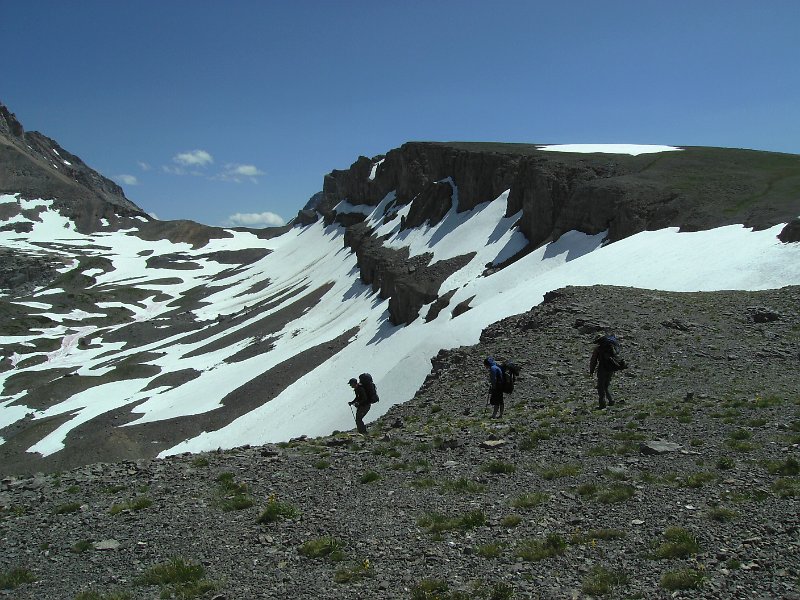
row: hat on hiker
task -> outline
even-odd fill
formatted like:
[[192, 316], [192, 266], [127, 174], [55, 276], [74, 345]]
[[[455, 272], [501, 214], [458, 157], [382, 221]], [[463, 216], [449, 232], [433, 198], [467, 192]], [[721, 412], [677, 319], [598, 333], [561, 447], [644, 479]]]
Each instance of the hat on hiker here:
[[352, 386], [357, 384], [358, 383], [357, 379], [353, 378], [351, 378], [348, 383]]

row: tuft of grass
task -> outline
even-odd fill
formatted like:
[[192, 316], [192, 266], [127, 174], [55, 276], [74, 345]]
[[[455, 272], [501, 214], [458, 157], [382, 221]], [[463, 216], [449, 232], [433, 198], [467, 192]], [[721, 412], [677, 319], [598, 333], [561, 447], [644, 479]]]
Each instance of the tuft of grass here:
[[576, 463], [570, 463], [549, 467], [543, 467], [538, 470], [540, 476], [545, 480], [549, 480], [578, 475], [581, 471], [581, 466]]
[[324, 537], [314, 538], [303, 543], [298, 549], [299, 554], [308, 558], [326, 558], [332, 561], [340, 561], [345, 559], [343, 542], [332, 536], [322, 536]]
[[380, 475], [376, 472], [371, 470], [364, 473], [360, 478], [360, 483], [365, 484], [371, 483], [380, 480]]
[[581, 588], [584, 594], [592, 596], [601, 596], [609, 594], [614, 586], [623, 585], [628, 582], [628, 577], [623, 571], [613, 571], [599, 565], [595, 565], [590, 571], [587, 576], [583, 579]]
[[687, 476], [683, 484], [685, 487], [694, 488], [694, 489], [702, 487], [707, 482], [713, 481], [717, 478], [713, 473], [705, 472], [699, 472]]
[[228, 512], [236, 510], [242, 510], [251, 507], [255, 502], [253, 498], [248, 494], [248, 488], [246, 484], [235, 481], [233, 473], [227, 472], [223, 472], [217, 477], [218, 487], [217, 493], [219, 506], [223, 511]]
[[585, 483], [577, 487], [576, 492], [581, 496], [592, 496], [596, 494], [598, 489], [597, 485], [594, 483]]
[[530, 539], [522, 542], [517, 546], [516, 555], [524, 560], [531, 562], [537, 561], [563, 554], [568, 544], [558, 534], [552, 533], [543, 539]]
[[256, 521], [260, 524], [266, 524], [276, 522], [283, 519], [290, 519], [295, 517], [299, 514], [299, 510], [290, 504], [276, 500], [274, 497], [269, 499], [266, 507]]
[[492, 461], [483, 466], [483, 471], [494, 474], [510, 474], [516, 472], [516, 467], [514, 464], [501, 461]]
[[635, 488], [633, 486], [625, 484], [614, 484], [598, 492], [596, 497], [598, 501], [603, 504], [610, 504], [624, 501], [634, 496], [635, 492]]
[[692, 555], [697, 554], [700, 550], [700, 545], [697, 539], [691, 532], [679, 527], [670, 527], [665, 530], [663, 536], [666, 540], [656, 547], [654, 554], [654, 558], [686, 558]]
[[679, 570], [666, 572], [661, 578], [660, 583], [661, 587], [670, 591], [694, 589], [699, 588], [704, 580], [704, 576], [699, 571], [692, 569], [687, 568]]
[[313, 463], [314, 467], [321, 470], [329, 468], [331, 463], [327, 460], [325, 459], [320, 459]]
[[130, 600], [131, 596], [128, 592], [117, 591], [107, 592], [102, 592], [92, 589], [81, 591], [76, 595], [74, 600]]
[[210, 465], [208, 458], [204, 457], [201, 456], [196, 458], [191, 462], [191, 466], [199, 468], [200, 467], [206, 467]]
[[151, 499], [145, 496], [140, 496], [126, 502], [113, 504], [109, 510], [110, 515], [115, 515], [125, 511], [131, 511], [135, 512], [150, 507], [153, 503]]
[[442, 483], [440, 487], [442, 491], [461, 494], [472, 493], [480, 493], [486, 490], [486, 486], [464, 477], [454, 480], [449, 480]]
[[435, 487], [438, 485], [436, 480], [427, 476], [426, 478], [421, 478], [412, 481], [408, 484], [417, 489], [426, 489]]
[[342, 566], [335, 571], [334, 580], [337, 583], [348, 583], [360, 580], [366, 577], [371, 577], [373, 573], [369, 559], [368, 558], [358, 563]]
[[528, 433], [522, 440], [519, 447], [524, 451], [530, 451], [538, 448], [540, 441], [544, 440], [548, 440], [551, 438], [551, 434], [549, 430], [540, 428]]
[[729, 434], [730, 439], [735, 440], [740, 440], [738, 441], [747, 440], [752, 437], [752, 433], [745, 429], [736, 429]]
[[481, 557], [486, 558], [497, 558], [501, 555], [505, 545], [501, 543], [493, 542], [495, 543], [490, 543], [479, 546], [476, 549], [476, 554]]
[[708, 516], [711, 520], [719, 522], [725, 522], [729, 521], [738, 517], [738, 513], [729, 509], [721, 507], [715, 507], [708, 512]]
[[522, 509], [530, 509], [539, 506], [548, 500], [549, 498], [548, 494], [541, 492], [534, 492], [520, 495], [513, 499], [510, 503], [512, 507]]
[[81, 553], [85, 552], [89, 550], [93, 547], [91, 540], [80, 540], [73, 545], [70, 549], [71, 552], [76, 553]]
[[448, 517], [439, 513], [428, 513], [419, 518], [417, 522], [421, 527], [427, 528], [430, 533], [439, 533], [446, 531], [457, 529], [462, 530], [469, 530], [486, 524], [487, 520], [483, 511], [476, 510], [457, 517]]
[[736, 463], [735, 463], [734, 459], [730, 457], [725, 456], [720, 458], [716, 461], [716, 468], [720, 470], [728, 470], [734, 468]]
[[74, 502], [70, 503], [67, 503], [56, 506], [54, 510], [54, 514], [65, 514], [72, 513], [76, 512], [80, 510], [80, 503]]
[[174, 557], [167, 562], [155, 565], [134, 581], [139, 586], [158, 585], [161, 589], [161, 598], [174, 598], [187, 599], [197, 598], [217, 588], [217, 584], [207, 579], [205, 569], [201, 564], [188, 562], [180, 557]]
[[14, 568], [4, 572], [0, 572], [0, 589], [7, 590], [12, 590], [22, 585], [35, 582], [37, 580], [28, 568]]
[[515, 527], [521, 523], [522, 519], [519, 515], [512, 514], [505, 517], [501, 520], [501, 526], [508, 528]]
[[122, 485], [112, 485], [114, 486], [109, 486], [103, 489], [102, 492], [106, 494], [112, 495], [117, 493], [126, 489], [126, 486]]
[[781, 498], [787, 498], [800, 496], [800, 484], [797, 480], [785, 478], [780, 478], [772, 486], [773, 491]]
[[790, 476], [794, 476], [800, 474], [800, 464], [796, 459], [789, 457], [784, 462], [774, 461], [769, 461], [766, 466], [769, 473], [773, 475]]
[[429, 579], [424, 579], [415, 584], [411, 589], [411, 600], [446, 600], [451, 597], [449, 593], [449, 585], [445, 582], [441, 580]]

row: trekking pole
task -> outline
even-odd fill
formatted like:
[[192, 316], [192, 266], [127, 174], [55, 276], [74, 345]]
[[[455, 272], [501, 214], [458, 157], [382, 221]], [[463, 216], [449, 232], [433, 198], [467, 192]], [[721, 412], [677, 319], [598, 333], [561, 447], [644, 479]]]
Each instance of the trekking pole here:
[[349, 405], [350, 409], [351, 409], [351, 413], [353, 417], [355, 423], [356, 418], [355, 417], [355, 413], [353, 409], [352, 405]]
[[489, 392], [487, 392], [487, 401], [485, 406], [484, 407], [484, 416], [486, 413], [486, 411], [490, 403], [491, 393]]

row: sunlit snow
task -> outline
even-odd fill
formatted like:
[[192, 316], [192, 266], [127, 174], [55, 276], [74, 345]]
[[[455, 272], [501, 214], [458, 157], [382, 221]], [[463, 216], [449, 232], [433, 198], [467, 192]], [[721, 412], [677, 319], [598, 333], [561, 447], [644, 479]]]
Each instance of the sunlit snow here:
[[[135, 419], [128, 426], [217, 410], [226, 395], [289, 358], [356, 329], [350, 344], [272, 399], [217, 430], [205, 432], [164, 451], [163, 455], [285, 440], [300, 435], [321, 435], [353, 427], [348, 379], [366, 370], [374, 375], [382, 400], [368, 413], [371, 420], [412, 397], [430, 370], [430, 359], [441, 349], [476, 343], [483, 328], [504, 317], [523, 312], [540, 303], [546, 292], [568, 285], [609, 284], [678, 291], [733, 289], [756, 290], [800, 284], [800, 244], [782, 244], [776, 237], [782, 226], [756, 232], [741, 226], [729, 226], [703, 232], [682, 233], [673, 228], [641, 233], [604, 246], [605, 234], [587, 235], [572, 231], [489, 276], [483, 275], [487, 264], [499, 264], [523, 248], [527, 240], [513, 227], [519, 216], [506, 217], [508, 191], [460, 214], [457, 210], [458, 192], [454, 185], [454, 206], [439, 223], [400, 231], [400, 217], [384, 222], [384, 210], [395, 200], [392, 192], [376, 207], [340, 203], [336, 210], [361, 213], [390, 248], [408, 248], [412, 256], [431, 252], [433, 262], [476, 252], [468, 264], [445, 280], [441, 292], [454, 291], [449, 307], [428, 323], [422, 318], [403, 328], [388, 323], [388, 303], [360, 281], [356, 257], [343, 244], [344, 229], [336, 225], [326, 226], [320, 221], [266, 241], [241, 230], [196, 250], [187, 244], [143, 240], [125, 232], [99, 232], [84, 237], [56, 212], [44, 210], [28, 235], [0, 231], [0, 245], [34, 253], [55, 242], [54, 250], [69, 258], [71, 250], [108, 259], [114, 270], [87, 269], [99, 286], [131, 285], [154, 292], [142, 302], [99, 302], [92, 311], [78, 310], [59, 315], [43, 302], [25, 302], [31, 309], [46, 310], [55, 321], [95, 319], [85, 326], [52, 325], [23, 335], [2, 337], [0, 343], [31, 344], [30, 354], [11, 356], [13, 365], [38, 353], [31, 343], [44, 336], [61, 342], [57, 350], [39, 353], [46, 360], [23, 368], [29, 372], [63, 367], [85, 377], [111, 372], [114, 362], [141, 353], [153, 353], [148, 363], [160, 368], [159, 375], [98, 385], [39, 411], [23, 406], [23, 396], [0, 396], [0, 424], [10, 424], [33, 412], [35, 420], [60, 414], [69, 417], [28, 449], [46, 456], [62, 449], [68, 432], [104, 412], [131, 405]], [[96, 325], [106, 310], [124, 308], [132, 312], [134, 321], [158, 323], [172, 301], [200, 284], [213, 288], [206, 304], [194, 311], [196, 319], [211, 326], [220, 316], [240, 315], [239, 323], [203, 340], [179, 331], [167, 339], [134, 347], [102, 339], [112, 329]], [[296, 301], [298, 292], [324, 288], [328, 291], [302, 315], [276, 333], [273, 348], [241, 361], [225, 361], [254, 341], [247, 338], [204, 352], [205, 345], [268, 317]], [[260, 260], [236, 269], [208, 258], [214, 251], [262, 248], [272, 251]], [[145, 390], [157, 376], [190, 368], [201, 374], [184, 385]], [[201, 269], [148, 268], [147, 258], [180, 252]], [[247, 309], [269, 298], [273, 304], [269, 310], [248, 315]], [[453, 319], [451, 308], [466, 300], [473, 309]], [[21, 366], [0, 373], [0, 383], [21, 370]], [[21, 201], [30, 206], [49, 207], [49, 201]], [[92, 345], [79, 347], [80, 338], [92, 336]], [[14, 197], [0, 196], [0, 202], [18, 201]], [[407, 206], [398, 209], [399, 216], [407, 214]], [[269, 279], [267, 286], [252, 285]]]

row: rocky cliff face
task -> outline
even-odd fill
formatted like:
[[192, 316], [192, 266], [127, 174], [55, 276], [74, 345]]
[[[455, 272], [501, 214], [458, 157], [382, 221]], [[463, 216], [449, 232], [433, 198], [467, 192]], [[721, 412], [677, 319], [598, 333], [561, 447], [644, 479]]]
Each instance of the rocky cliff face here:
[[[458, 211], [466, 211], [509, 190], [507, 216], [519, 214], [518, 228], [530, 240], [528, 251], [574, 230], [593, 235], [607, 230], [610, 243], [646, 230], [676, 227], [686, 230], [702, 230], [729, 224], [741, 224], [759, 229], [798, 218], [797, 190], [800, 185], [800, 156], [732, 149], [689, 147], [679, 151], [640, 155], [560, 153], [539, 150], [537, 146], [516, 144], [411, 142], [372, 159], [361, 156], [346, 170], [335, 170], [325, 177], [322, 195], [316, 197], [316, 212], [350, 227], [362, 220], [357, 214], [337, 215], [334, 207], [341, 201], [376, 206], [393, 190], [396, 198], [386, 211], [411, 203], [404, 227], [416, 227], [425, 223], [436, 224], [448, 211], [457, 195]], [[401, 290], [413, 295], [419, 287], [425, 288], [420, 296], [401, 300], [392, 318], [395, 323], [409, 322], [418, 316], [415, 308], [436, 298], [435, 280], [424, 286], [397, 284], [395, 258], [377, 242], [364, 240], [369, 233], [359, 229], [348, 236], [348, 245], [358, 254], [364, 280], [380, 288], [383, 297], [393, 297]], [[303, 211], [298, 221], [305, 224], [314, 217], [312, 211]], [[780, 238], [787, 242], [797, 237], [791, 228]], [[423, 270], [415, 269], [415, 279]]]
[[26, 132], [20, 122], [4, 105], [0, 105], [0, 194], [19, 194], [24, 198], [55, 199], [56, 207], [75, 221], [78, 230], [87, 233], [97, 229], [102, 219], [106, 220], [111, 227], [122, 225], [125, 219], [136, 216], [150, 219], [138, 206], [126, 198], [123, 189], [85, 164], [80, 158], [65, 150], [55, 141], [37, 132]]

